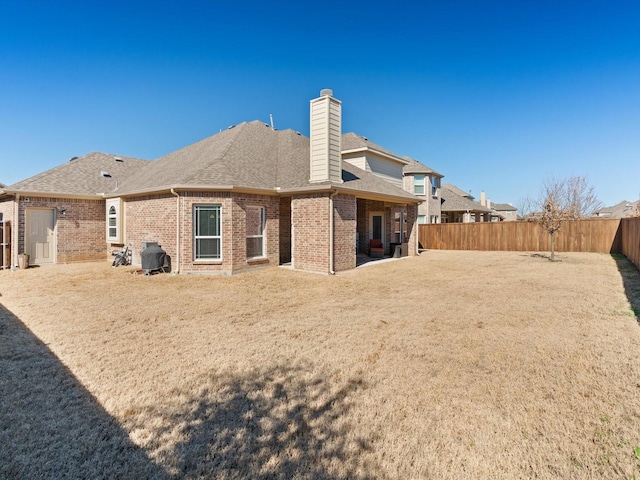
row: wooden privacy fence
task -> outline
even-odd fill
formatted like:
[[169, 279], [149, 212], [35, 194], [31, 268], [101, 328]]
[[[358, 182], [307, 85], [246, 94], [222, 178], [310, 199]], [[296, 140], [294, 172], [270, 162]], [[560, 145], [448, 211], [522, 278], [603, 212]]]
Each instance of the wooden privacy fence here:
[[640, 269], [640, 217], [623, 219], [621, 220], [621, 231], [622, 253]]
[[[461, 223], [427, 224], [419, 225], [419, 241], [422, 248], [431, 249], [504, 251], [550, 251], [550, 243], [549, 234], [534, 222], [488, 222], [484, 223]], [[622, 235], [620, 227], [620, 219], [585, 219], [565, 223], [556, 234], [555, 248], [557, 252], [577, 252], [622, 253]]]
[[10, 268], [11, 264], [11, 229], [9, 221], [0, 221], [0, 269], [5, 269]]

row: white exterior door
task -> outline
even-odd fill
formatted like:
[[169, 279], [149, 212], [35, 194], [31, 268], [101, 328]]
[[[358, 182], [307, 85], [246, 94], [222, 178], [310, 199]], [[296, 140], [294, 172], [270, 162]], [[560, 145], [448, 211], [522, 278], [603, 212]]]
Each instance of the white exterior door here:
[[25, 239], [26, 245], [26, 252], [29, 256], [29, 263], [35, 265], [49, 264], [54, 263], [55, 241], [55, 232], [54, 228], [55, 222], [55, 213], [54, 209], [50, 209], [28, 208], [26, 212], [26, 231], [27, 235]]

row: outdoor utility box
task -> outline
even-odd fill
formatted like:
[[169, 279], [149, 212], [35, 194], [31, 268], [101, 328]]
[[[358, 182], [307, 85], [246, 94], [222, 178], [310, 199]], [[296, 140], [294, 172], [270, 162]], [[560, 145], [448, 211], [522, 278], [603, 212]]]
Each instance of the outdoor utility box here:
[[18, 257], [18, 265], [20, 270], [28, 268], [29, 264], [29, 255], [27, 254], [19, 254]]

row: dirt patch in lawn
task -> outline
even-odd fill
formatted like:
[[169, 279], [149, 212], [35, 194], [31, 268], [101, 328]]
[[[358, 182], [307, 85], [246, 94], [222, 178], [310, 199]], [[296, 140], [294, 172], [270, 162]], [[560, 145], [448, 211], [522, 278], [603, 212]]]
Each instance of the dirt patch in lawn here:
[[[274, 268], [230, 277], [132, 275], [126, 267], [111, 269], [108, 263], [58, 266], [0, 273], [0, 358], [0, 405], [5, 413], [17, 402], [28, 405], [20, 415], [1, 415], [0, 442], [20, 454], [0, 453], [0, 473], [35, 476], [49, 468], [74, 475], [73, 464], [116, 477], [129, 470], [138, 478], [163, 476], [181, 478], [627, 478], [640, 477], [640, 372], [640, 330], [637, 313], [640, 274], [624, 259], [598, 254], [560, 254], [558, 263], [524, 253], [426, 251], [419, 257], [371, 265], [331, 277]], [[56, 416], [69, 418], [60, 428], [66, 432], [48, 454], [49, 442], [37, 439], [59, 431], [47, 413], [52, 403], [39, 398], [61, 398]], [[72, 446], [61, 448], [67, 436], [87, 445], [97, 445], [97, 456]], [[48, 374], [33, 374], [44, 361]]]

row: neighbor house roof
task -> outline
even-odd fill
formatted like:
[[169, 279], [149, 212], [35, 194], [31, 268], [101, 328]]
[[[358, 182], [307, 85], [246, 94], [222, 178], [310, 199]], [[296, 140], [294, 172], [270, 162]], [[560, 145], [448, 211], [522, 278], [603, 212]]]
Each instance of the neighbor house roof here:
[[640, 200], [633, 202], [624, 200], [616, 205], [604, 207], [594, 212], [593, 216], [599, 217], [616, 218], [624, 218], [633, 215], [636, 210]]
[[409, 162], [408, 164], [403, 167], [403, 172], [405, 175], [410, 174], [420, 174], [436, 176], [442, 178], [444, 175], [441, 174], [420, 162], [407, 156], [402, 157]]
[[352, 132], [342, 135], [341, 141], [342, 143], [342, 154], [354, 151], [371, 151], [393, 159], [404, 164], [408, 163], [406, 159], [368, 140], [367, 138]]
[[472, 200], [475, 198], [469, 193], [471, 192], [466, 192], [456, 186], [452, 184], [447, 183], [442, 185], [443, 188], [446, 188], [460, 196], [468, 198]]
[[494, 210], [499, 211], [515, 211], [518, 209], [510, 204], [494, 203], [492, 201], [491, 205]]
[[465, 196], [463, 196], [454, 191], [448, 186], [443, 185], [440, 191], [441, 197], [441, 211], [473, 211], [477, 212], [490, 213], [492, 210], [472, 200]]
[[367, 196], [379, 196], [419, 203], [421, 200], [375, 175], [343, 162], [342, 183], [310, 183], [309, 138], [289, 129], [277, 131], [260, 121], [242, 123], [155, 160], [146, 168], [127, 179], [110, 196], [125, 196], [172, 190], [197, 190], [244, 189], [276, 194], [304, 191], [321, 191], [329, 188], [347, 190]]
[[75, 158], [61, 165], [9, 186], [3, 190], [8, 194], [39, 194], [60, 195], [74, 197], [96, 197], [114, 190], [119, 182], [123, 182], [126, 178], [150, 164], [149, 161], [123, 156], [94, 152], [81, 157]]

